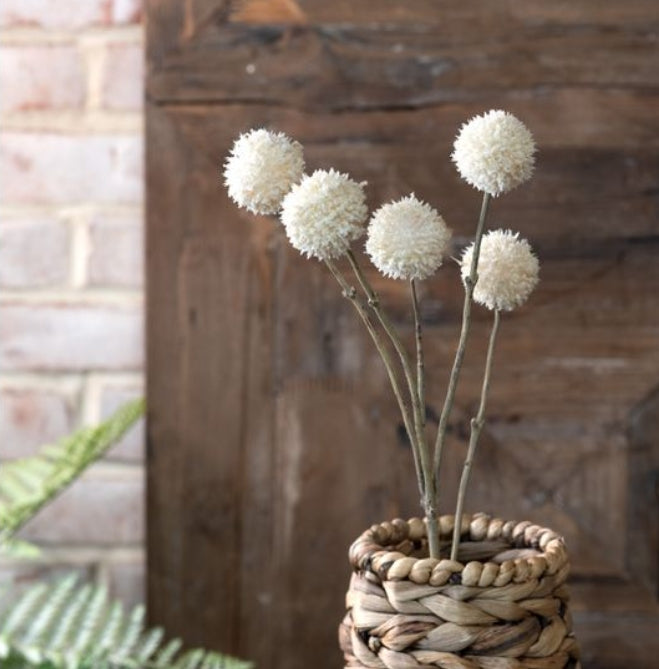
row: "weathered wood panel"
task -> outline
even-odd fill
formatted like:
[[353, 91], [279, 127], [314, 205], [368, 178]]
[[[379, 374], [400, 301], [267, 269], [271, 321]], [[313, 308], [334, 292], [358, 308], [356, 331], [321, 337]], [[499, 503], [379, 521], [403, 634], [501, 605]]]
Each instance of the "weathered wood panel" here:
[[[367, 181], [370, 206], [413, 191], [438, 206], [456, 234], [456, 250], [473, 231], [479, 197], [458, 179], [448, 159], [456, 128], [469, 116], [490, 107], [507, 107], [531, 125], [540, 147], [537, 173], [530, 184], [493, 202], [491, 226], [517, 228], [531, 239], [542, 260], [542, 283], [529, 306], [505, 319], [488, 421], [468, 506], [549, 524], [566, 535], [573, 556], [575, 608], [588, 668], [650, 667], [656, 655], [658, 604], [659, 340], [659, 205], [657, 17], [650, 0], [562, 2], [375, 2], [152, 0], [148, 5], [149, 80], [148, 84], [149, 598], [151, 618], [193, 643], [215, 646], [258, 660], [261, 667], [341, 666], [334, 636], [347, 576], [346, 547], [373, 520], [418, 512], [412, 465], [383, 369], [358, 321], [320, 265], [298, 257], [276, 223], [240, 212], [229, 201], [218, 180], [219, 167], [237, 133], [260, 124], [283, 130], [305, 143], [309, 169], [334, 166]], [[428, 412], [437, 415], [459, 327], [461, 300], [456, 267], [450, 265], [422, 288], [429, 371]], [[477, 401], [489, 314], [478, 309], [448, 450], [443, 508], [451, 508], [469, 420]], [[413, 333], [405, 285], [382, 280], [368, 270], [408, 343]]]
[[247, 100], [264, 104], [333, 109], [421, 106], [459, 100], [492, 98], [498, 93], [542, 92], [544, 87], [622, 88], [656, 86], [656, 48], [654, 37], [659, 21], [646, 1], [644, 13], [639, 6], [601, 12], [596, 7], [613, 3], [589, 3], [592, 9], [565, 15], [548, 3], [536, 2], [533, 7], [512, 7], [513, 3], [490, 2], [471, 5], [456, 1], [433, 3], [408, 11], [361, 2], [349, 11], [327, 10], [328, 3], [286, 2], [302, 11], [276, 22], [256, 20], [259, 10], [248, 11], [251, 2], [238, 3], [234, 12], [230, 3], [190, 2], [151, 13], [159, 37], [150, 52], [155, 68], [149, 83], [149, 94], [159, 101], [226, 101]]
[[[396, 428], [378, 417], [396, 414], [377, 361], [337, 291], [318, 265], [310, 266], [292, 253], [280, 231], [272, 222], [235, 214], [234, 208], [219, 191], [215, 176], [218, 159], [232, 139], [233, 129], [226, 125], [218, 137], [218, 115], [168, 109], [153, 115], [151, 145], [161, 156], [174, 156], [187, 166], [184, 174], [158, 157], [159, 167], [149, 171], [150, 240], [172, 260], [174, 269], [160, 266], [150, 285], [161, 297], [150, 301], [149, 322], [163, 323], [150, 337], [150, 504], [154, 511], [149, 526], [151, 615], [192, 642], [220, 647], [285, 665], [298, 629], [339, 662], [334, 620], [343, 607], [343, 587], [328, 589], [323, 575], [331, 564], [347, 579], [346, 546], [374, 518], [415, 512], [417, 502], [405, 484], [413, 475], [408, 449], [398, 438]], [[364, 388], [360, 381], [362, 364], [368, 358], [376, 380]], [[356, 448], [359, 443], [383, 443], [382, 453], [375, 458], [370, 448]], [[166, 225], [171, 219], [181, 223], [175, 230]]]

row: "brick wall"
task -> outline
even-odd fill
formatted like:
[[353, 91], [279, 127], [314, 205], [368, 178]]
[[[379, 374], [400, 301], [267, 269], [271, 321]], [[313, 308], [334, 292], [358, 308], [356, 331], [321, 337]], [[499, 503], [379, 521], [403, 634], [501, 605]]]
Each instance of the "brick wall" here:
[[[139, 0], [1, 0], [0, 15], [0, 458], [19, 457], [85, 423], [93, 423], [142, 391], [142, 95], [143, 91], [142, 38]], [[35, 564], [0, 563], [0, 579], [28, 580], [72, 567], [109, 585], [112, 592], [131, 604], [143, 598], [143, 430], [138, 429], [26, 529], [25, 536], [45, 547], [44, 558]]]

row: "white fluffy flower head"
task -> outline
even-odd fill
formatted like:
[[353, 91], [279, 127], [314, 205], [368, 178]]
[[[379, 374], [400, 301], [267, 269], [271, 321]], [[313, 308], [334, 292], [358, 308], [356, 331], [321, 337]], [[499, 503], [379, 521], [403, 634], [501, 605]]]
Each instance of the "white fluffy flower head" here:
[[279, 211], [283, 198], [293, 185], [301, 179], [304, 169], [303, 148], [301, 144], [288, 138], [285, 134], [272, 132], [265, 129], [255, 129], [240, 136], [234, 145], [225, 165], [224, 176], [229, 195], [239, 206], [257, 214], [274, 214]]
[[[510, 311], [522, 305], [528, 298], [538, 281], [539, 263], [528, 242], [509, 230], [494, 230], [485, 234], [482, 239], [478, 265], [478, 277], [473, 296], [475, 301], [492, 310]], [[470, 274], [474, 246], [473, 242], [464, 252], [461, 261], [461, 274], [464, 282]]]
[[527, 180], [532, 176], [534, 165], [534, 154], [536, 149], [532, 134], [522, 122], [510, 113], [500, 110], [492, 110], [484, 114], [473, 118], [462, 126], [454, 144], [454, 150], [451, 157], [463, 179], [477, 189], [494, 196], [506, 193]]
[[336, 258], [346, 254], [352, 241], [362, 236], [368, 211], [366, 206], [363, 185], [354, 181], [346, 174], [330, 169], [329, 171], [317, 170], [311, 175], [306, 175], [299, 184], [295, 185], [282, 201], [281, 219], [291, 244], [307, 257], [313, 256], [321, 260]]
[[426, 203], [419, 201], [413, 194], [398, 201], [383, 205], [373, 215], [369, 224], [366, 250], [376, 267], [386, 276], [397, 279], [424, 279], [434, 274], [441, 264], [450, 240], [451, 233], [445, 222], [438, 212]]

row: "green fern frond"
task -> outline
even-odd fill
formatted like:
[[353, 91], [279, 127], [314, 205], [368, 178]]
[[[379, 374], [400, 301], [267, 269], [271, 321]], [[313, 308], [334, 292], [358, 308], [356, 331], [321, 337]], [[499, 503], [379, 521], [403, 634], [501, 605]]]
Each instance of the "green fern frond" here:
[[6, 545], [11, 537], [47, 503], [73, 482], [86, 468], [98, 459], [113, 445], [119, 441], [129, 428], [133, 426], [144, 413], [144, 401], [140, 399], [124, 405], [107, 420], [95, 427], [84, 428], [54, 445], [44, 447], [38, 455], [1, 464], [0, 469], [0, 546]]
[[164, 644], [162, 631], [158, 629], [145, 630], [143, 607], [138, 607], [131, 612], [124, 612], [119, 604], [108, 601], [106, 590], [100, 587], [78, 584], [74, 576], [52, 584], [37, 584], [24, 593], [17, 603], [10, 606], [4, 601], [0, 602], [0, 667], [50, 667], [54, 669], [249, 669], [249, 663], [215, 653], [199, 650], [181, 652], [181, 643], [176, 640]]
[[19, 560], [25, 560], [37, 558], [41, 555], [41, 549], [35, 545], [25, 541], [12, 538], [0, 540], [0, 559]]

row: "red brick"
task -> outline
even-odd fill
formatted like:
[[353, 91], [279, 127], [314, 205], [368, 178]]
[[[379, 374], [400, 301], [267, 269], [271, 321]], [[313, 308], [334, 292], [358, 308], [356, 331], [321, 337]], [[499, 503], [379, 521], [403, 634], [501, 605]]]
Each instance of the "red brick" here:
[[64, 285], [68, 282], [70, 270], [70, 229], [67, 224], [55, 218], [40, 217], [28, 219], [20, 218], [6, 218], [0, 219], [0, 287], [9, 288], [34, 288], [48, 286]]
[[42, 510], [21, 532], [22, 537], [42, 545], [56, 545], [133, 546], [141, 544], [144, 538], [144, 478], [141, 469], [128, 470], [123, 468], [108, 470], [97, 466], [91, 469], [59, 497]]
[[141, 217], [136, 216], [98, 216], [91, 221], [90, 230], [91, 251], [88, 263], [88, 279], [90, 285], [98, 287], [139, 287], [143, 286], [144, 258], [143, 228]]
[[55, 371], [62, 370], [136, 370], [142, 367], [143, 357], [142, 342], [143, 334], [142, 309], [140, 305], [130, 306], [101, 305], [73, 303], [5, 303], [0, 306], [0, 369], [9, 370]]
[[109, 563], [107, 567], [108, 573], [108, 578], [109, 594], [113, 599], [117, 599], [123, 603], [125, 607], [130, 609], [144, 602], [145, 594], [145, 565], [142, 559], [135, 559], [131, 560], [123, 560]]
[[85, 97], [85, 76], [79, 53], [75, 47], [68, 45], [21, 46], [5, 45], [0, 48], [0, 110], [4, 112], [12, 112], [24, 110], [47, 109], [81, 108]]
[[[144, 457], [145, 431], [144, 419], [141, 419], [126, 435], [120, 443], [111, 449], [107, 456], [108, 460], [141, 462]], [[125, 403], [143, 396], [143, 390], [138, 387], [107, 385], [101, 390], [100, 407], [100, 413], [101, 419], [105, 419]]]
[[0, 27], [41, 27], [49, 29], [76, 29], [88, 26], [109, 24], [112, 18], [113, 8], [113, 0], [43, 0], [3, 0], [0, 4]]
[[0, 27], [40, 27], [50, 29], [78, 29], [98, 25], [140, 23], [142, 16], [142, 0], [56, 0], [3, 0], [0, 4]]
[[143, 102], [144, 80], [143, 45], [133, 43], [115, 43], [108, 46], [102, 75], [101, 104], [104, 108], [115, 110], [138, 110], [142, 108]]
[[0, 182], [2, 190], [1, 200], [5, 203], [68, 203], [88, 202], [111, 203], [139, 203], [143, 197], [142, 174], [142, 138], [136, 135], [79, 135], [71, 136], [47, 133], [5, 132], [0, 138]]
[[0, 392], [0, 459], [18, 458], [33, 454], [39, 447], [55, 441], [71, 432], [74, 428], [76, 415], [76, 397], [72, 394], [52, 390], [34, 389], [2, 388]]

